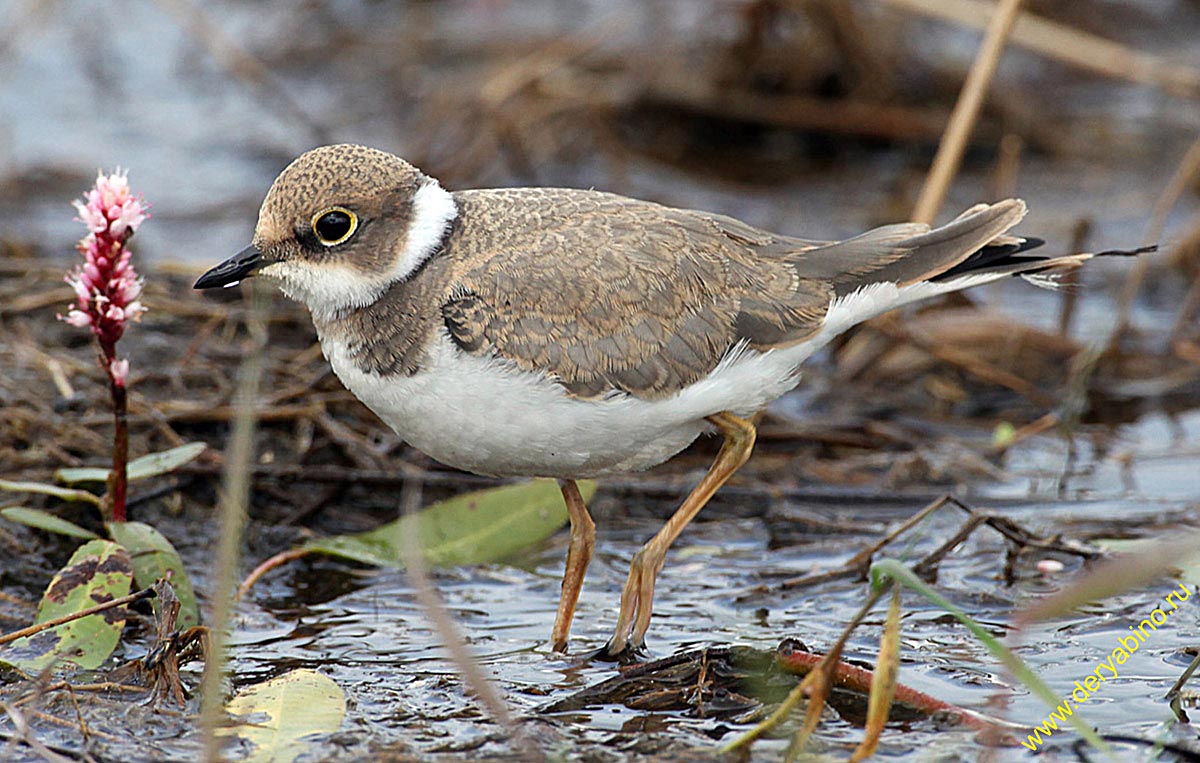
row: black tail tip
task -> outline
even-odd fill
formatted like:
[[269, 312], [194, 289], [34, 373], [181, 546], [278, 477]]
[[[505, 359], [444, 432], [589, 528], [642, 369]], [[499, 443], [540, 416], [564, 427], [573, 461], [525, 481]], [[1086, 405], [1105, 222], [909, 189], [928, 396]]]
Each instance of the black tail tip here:
[[1110, 250], [1096, 253], [1094, 256], [1098, 257], [1107, 256], [1135, 256], [1155, 252], [1159, 249], [1157, 244], [1152, 244], [1132, 250]]

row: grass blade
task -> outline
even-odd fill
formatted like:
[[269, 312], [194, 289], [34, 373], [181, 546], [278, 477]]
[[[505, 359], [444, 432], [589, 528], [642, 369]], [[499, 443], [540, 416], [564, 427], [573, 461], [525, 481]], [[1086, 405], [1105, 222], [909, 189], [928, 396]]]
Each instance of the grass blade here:
[[78, 525], [41, 509], [20, 507], [13, 506], [0, 509], [0, 515], [10, 521], [40, 530], [87, 540], [99, 538], [97, 534]]
[[[886, 584], [887, 579], [893, 580], [918, 593], [957, 619], [1023, 684], [1052, 710], [1056, 710], [1062, 701], [1048, 685], [1040, 679], [1026, 663], [1018, 657], [1000, 641], [960, 609], [918, 577], [906, 566], [892, 559], [885, 559], [873, 564], [870, 569], [872, 585], [878, 587]], [[1070, 724], [1081, 736], [1098, 749], [1111, 751], [1110, 747], [1100, 738], [1091, 725], [1087, 724], [1077, 712], [1070, 716]]]
[[[164, 451], [145, 455], [129, 461], [127, 468], [127, 479], [131, 482], [169, 473], [195, 459], [206, 449], [207, 445], [201, 442], [193, 442]], [[61, 468], [55, 472], [55, 479], [66, 484], [73, 484], [83, 482], [106, 482], [111, 469], [102, 467], [80, 467], [76, 468]]]

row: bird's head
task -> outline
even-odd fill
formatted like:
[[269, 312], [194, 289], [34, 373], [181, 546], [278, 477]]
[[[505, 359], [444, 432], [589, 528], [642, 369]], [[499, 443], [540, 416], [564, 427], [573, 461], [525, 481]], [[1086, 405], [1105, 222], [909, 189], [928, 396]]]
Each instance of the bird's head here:
[[345, 311], [373, 303], [391, 283], [408, 278], [438, 249], [457, 212], [453, 197], [433, 180], [402, 159], [382, 151], [351, 144], [340, 144], [313, 149], [296, 158], [276, 179], [263, 201], [251, 246], [206, 272], [194, 285], [198, 289], [233, 285], [255, 273], [277, 280], [285, 293], [308, 306], [315, 316], [329, 319]]

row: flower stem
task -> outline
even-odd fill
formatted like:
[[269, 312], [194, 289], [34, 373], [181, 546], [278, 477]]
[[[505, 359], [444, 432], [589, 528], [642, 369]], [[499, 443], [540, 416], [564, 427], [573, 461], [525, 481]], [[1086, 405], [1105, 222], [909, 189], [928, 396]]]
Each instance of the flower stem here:
[[113, 464], [108, 482], [107, 501], [111, 521], [122, 522], [126, 521], [128, 441], [127, 406], [127, 391], [125, 385], [114, 379], [110, 372], [110, 388], [113, 402], [114, 420]]

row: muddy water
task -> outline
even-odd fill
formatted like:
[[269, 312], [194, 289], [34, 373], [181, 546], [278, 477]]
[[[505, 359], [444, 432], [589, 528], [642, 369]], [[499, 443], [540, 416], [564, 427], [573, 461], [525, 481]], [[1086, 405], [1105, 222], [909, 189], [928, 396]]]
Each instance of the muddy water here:
[[[5, 26], [0, 104], [0, 217], [4, 239], [34, 241], [53, 257], [68, 252], [77, 233], [65, 204], [100, 166], [124, 165], [153, 204], [155, 219], [138, 234], [139, 253], [153, 262], [181, 261], [196, 271], [245, 245], [262, 192], [287, 159], [315, 143], [353, 139], [403, 151], [416, 144], [420, 106], [478, 60], [448, 52], [607, 20], [605, 3], [516, 4], [452, 2], [298, 12], [233, 2], [204, 5], [219, 30], [272, 64], [265, 92], [212, 59], [214, 45], [162, 2], [92, 8], [61, 2], [54, 13]], [[346, 691], [351, 707], [341, 733], [321, 742], [314, 759], [371, 759], [381, 748], [410, 752], [419, 759], [472, 759], [506, 752], [499, 729], [481, 716], [420, 610], [404, 575], [322, 563], [270, 579], [239, 610], [232, 655], [234, 682], [242, 686], [302, 665], [322, 670]], [[923, 505], [919, 499], [851, 493], [818, 501], [723, 499], [674, 548], [660, 583], [649, 647], [659, 657], [695, 645], [738, 643], [768, 649], [793, 636], [819, 650], [831, 643], [865, 594], [863, 583], [843, 582], [791, 593], [752, 591], [849, 558], [874, 534], [819, 535], [775, 544], [790, 510], [876, 527], [905, 518]], [[612, 666], [552, 655], [547, 647], [566, 541], [562, 536], [508, 565], [439, 571], [436, 585], [480, 660], [526, 726], [563, 758], [693, 760], [744, 727], [728, 722], [607, 706], [551, 718], [537, 708], [614, 674]], [[1005, 478], [962, 485], [959, 493], [1041, 532], [1090, 537], [1177, 533], [1194, 521], [1200, 483], [1200, 414], [1194, 404], [1169, 415], [1150, 397], [1137, 420], [1117, 427], [1118, 453], [1097, 454], [1083, 441], [1071, 475], [1063, 479], [1067, 450], [1055, 437], [1037, 438], [1008, 455]], [[1090, 216], [1099, 247], [1135, 246], [1154, 200], [1200, 124], [1197, 105], [1142, 88], [1101, 86], [1066, 78], [1029, 94], [1032, 110], [1072, 116], [1094, 133], [1091, 149], [1059, 155], [1029, 152], [1016, 185], [1033, 209], [1024, 228], [1065, 249], [1076, 219]], [[858, 145], [769, 185], [733, 181], [633, 157], [620, 166], [590, 157], [538, 166], [538, 183], [593, 185], [675, 204], [719, 210], [774, 229], [814, 237], [837, 237], [881, 221], [898, 188], [924, 169], [927, 151]], [[999, 696], [1011, 721], [1033, 724], [1045, 719], [1045, 707], [1007, 679], [983, 648], [941, 613], [911, 595], [905, 601], [902, 681], [948, 702], [995, 713]], [[1200, 642], [1200, 599], [1193, 599], [1085, 705], [1087, 721], [1112, 733], [1173, 738], [1163, 694], [1189, 659], [1181, 651]], [[605, 643], [631, 553], [656, 530], [667, 507], [602, 488], [596, 507], [601, 539], [575, 621], [573, 654], [584, 654]], [[1152, 608], [1166, 582], [1110, 600], [1026, 634], [1020, 653], [1064, 695]], [[997, 633], [1003, 633], [1016, 605], [1059, 588], [1081, 565], [1070, 558], [1057, 576], [1035, 572], [1036, 555], [1022, 560], [1014, 586], [999, 583], [1005, 545], [985, 530], [943, 564], [939, 589]], [[972, 734], [920, 721], [887, 733], [880, 756], [905, 761], [972, 759], [979, 754]], [[1118, 262], [1090, 267], [1082, 288], [1077, 337], [1102, 340], [1112, 326], [1112, 289], [1128, 265]], [[1131, 31], [1125, 39], [1195, 63], [1194, 9], [1160, 2], [1150, 31]], [[688, 3], [659, 4], [611, 36], [613, 44], [659, 33], [727, 36]], [[196, 750], [189, 721], [138, 714], [151, 730], [140, 749], [104, 748], [115, 758], [189, 760]], [[1059, 298], [1015, 283], [988, 292], [987, 301], [1036, 325], [1052, 326]], [[1164, 279], [1138, 304], [1134, 323], [1154, 336], [1169, 326], [1183, 286]], [[991, 195], [991, 163], [969, 160], [946, 205], [956, 209]], [[931, 519], [897, 555], [914, 560], [954, 529], [957, 516]], [[837, 752], [855, 744], [861, 731], [833, 717], [821, 726], [816, 745]], [[950, 53], [973, 50], [973, 38], [922, 23], [912, 33]], [[1018, 53], [1002, 72], [1011, 94], [1043, 72], [1044, 63]], [[871, 661], [880, 625], [878, 616], [852, 639], [848, 656]], [[815, 393], [803, 390], [777, 404], [782, 413], [802, 415]], [[1170, 218], [1168, 240], [1198, 205], [1190, 195]], [[472, 181], [488, 185], [531, 181], [500, 169]], [[782, 741], [756, 746], [755, 760], [777, 760]], [[203, 542], [183, 543], [194, 565], [204, 564]], [[995, 750], [995, 760], [1026, 760], [1024, 748]], [[340, 35], [336, 57], [312, 31]], [[811, 387], [828, 390], [835, 384], [818, 368]], [[299, 104], [307, 119], [289, 117], [288, 104]]]

